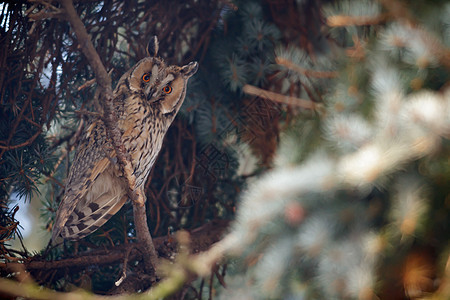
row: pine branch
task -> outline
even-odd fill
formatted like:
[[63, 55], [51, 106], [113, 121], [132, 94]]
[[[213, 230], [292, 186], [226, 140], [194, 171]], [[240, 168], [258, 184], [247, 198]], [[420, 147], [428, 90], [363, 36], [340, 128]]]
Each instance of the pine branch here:
[[436, 37], [434, 33], [426, 29], [422, 26], [420, 24], [411, 12], [408, 5], [404, 1], [379, 0], [381, 3], [389, 12], [393, 17], [402, 22], [416, 32], [417, 36], [422, 40], [424, 46], [428, 48], [430, 52], [438, 58], [440, 62], [445, 68], [450, 69], [450, 49], [441, 43], [441, 41]]
[[[32, 144], [37, 137], [41, 134], [42, 130], [42, 128], [39, 128], [33, 136], [32, 136], [26, 141], [22, 143], [15, 145], [10, 145], [6, 146], [0, 145], [0, 149], [5, 150], [12, 150], [24, 147]], [[1, 143], [5, 143], [2, 141], [0, 141]], [[9, 144], [8, 142], [7, 144]]]
[[133, 168], [130, 157], [127, 155], [124, 144], [121, 140], [121, 135], [120, 131], [116, 126], [118, 119], [113, 106], [113, 93], [111, 85], [111, 80], [97, 52], [94, 47], [82, 22], [74, 8], [72, 0], [59, 0], [65, 11], [67, 18], [71, 25], [77, 37], [82, 52], [86, 57], [94, 72], [96, 80], [101, 90], [100, 97], [104, 112], [103, 120], [105, 124], [107, 133], [111, 141], [118, 159], [119, 164], [121, 167], [127, 180], [129, 188], [128, 194], [133, 203], [133, 209], [138, 240], [144, 242], [149, 255], [148, 259], [144, 258], [148, 270], [155, 268], [158, 263], [158, 258], [148, 227], [146, 220], [145, 203], [145, 197], [142, 189], [135, 189], [136, 185], [136, 178], [133, 173]]

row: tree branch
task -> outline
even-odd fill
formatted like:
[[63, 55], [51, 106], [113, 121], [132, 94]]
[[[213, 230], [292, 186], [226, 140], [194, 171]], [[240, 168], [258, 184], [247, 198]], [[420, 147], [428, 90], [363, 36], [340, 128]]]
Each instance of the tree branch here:
[[275, 60], [277, 64], [285, 66], [287, 68], [304, 75], [319, 78], [334, 78], [338, 76], [338, 72], [332, 71], [321, 71], [311, 70], [303, 68], [300, 66], [285, 58], [280, 57], [276, 57]]
[[[136, 232], [138, 240], [143, 243], [144, 250], [148, 251], [149, 257], [144, 256], [144, 260], [146, 267], [146, 271], [150, 271], [151, 267], [156, 268], [158, 264], [158, 256], [153, 243], [152, 237], [149, 230], [147, 220], [145, 205], [141, 206], [135, 202], [133, 202], [133, 213]], [[147, 263], [150, 262], [151, 264]]]
[[73, 5], [72, 0], [59, 0], [65, 11], [67, 19], [70, 23], [75, 33], [82, 52], [86, 57], [94, 72], [96, 80], [100, 88], [100, 97], [103, 108], [103, 118], [108, 136], [111, 141], [117, 157], [120, 166], [128, 183], [129, 189], [128, 194], [133, 203], [134, 210], [135, 223], [138, 239], [145, 243], [145, 247], [149, 252], [149, 259], [145, 258], [147, 269], [154, 267], [158, 259], [156, 253], [148, 227], [146, 220], [145, 203], [145, 198], [141, 189], [136, 189], [136, 178], [133, 174], [133, 167], [131, 163], [131, 159], [126, 152], [125, 147], [121, 140], [121, 135], [120, 131], [117, 127], [118, 119], [113, 106], [113, 93], [111, 85], [111, 80], [101, 60], [90, 39], [86, 30]]
[[301, 99], [296, 97], [288, 96], [269, 91], [247, 84], [243, 88], [243, 92], [247, 94], [253, 95], [259, 97], [279, 103], [297, 106], [302, 108], [309, 109], [317, 109], [320, 105], [313, 102], [309, 100]]
[[341, 15], [331, 16], [327, 18], [327, 25], [331, 27], [337, 27], [354, 26], [352, 25], [358, 26], [377, 25], [386, 21], [388, 16], [384, 14], [373, 16], [351, 16]]

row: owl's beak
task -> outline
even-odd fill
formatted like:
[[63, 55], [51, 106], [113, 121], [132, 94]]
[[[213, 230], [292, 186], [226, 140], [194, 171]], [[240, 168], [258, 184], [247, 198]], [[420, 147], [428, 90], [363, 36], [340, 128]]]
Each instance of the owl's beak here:
[[189, 64], [184, 66], [181, 68], [181, 72], [185, 78], [188, 78], [192, 76], [197, 72], [198, 68], [198, 63], [195, 61], [190, 63]]
[[149, 102], [151, 100], [153, 95], [155, 92], [155, 88], [153, 87], [151, 88], [148, 90], [147, 89], [147, 93], [146, 97]]

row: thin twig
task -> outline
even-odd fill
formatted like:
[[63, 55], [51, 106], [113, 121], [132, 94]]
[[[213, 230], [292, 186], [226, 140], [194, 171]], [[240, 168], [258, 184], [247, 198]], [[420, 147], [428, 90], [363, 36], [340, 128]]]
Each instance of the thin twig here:
[[[94, 79], [91, 79], [87, 81], [76, 89], [79, 91], [84, 90], [82, 89], [92, 86], [95, 82], [96, 84], [96, 78], [92, 78]], [[114, 69], [111, 69], [108, 73], [108, 74], [110, 77]]]
[[116, 286], [118, 286], [126, 279], [127, 275], [128, 260], [129, 260], [130, 253], [132, 249], [133, 248], [128, 248], [126, 252], [125, 257], [123, 262], [122, 275], [115, 283]]
[[77, 90], [80, 91], [83, 89], [92, 85], [96, 82], [96, 79], [94, 78], [92, 79], [87, 81], [83, 84], [80, 86], [79, 86]]

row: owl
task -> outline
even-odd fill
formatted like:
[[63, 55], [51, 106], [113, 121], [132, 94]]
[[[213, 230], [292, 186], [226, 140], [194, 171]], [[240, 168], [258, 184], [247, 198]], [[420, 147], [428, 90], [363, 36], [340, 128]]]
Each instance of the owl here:
[[[184, 66], [166, 65], [165, 61], [157, 56], [158, 48], [158, 39], [153, 36], [147, 47], [148, 56], [137, 63], [121, 77], [114, 91], [113, 103], [118, 119], [117, 125], [121, 134], [121, 139], [130, 158], [134, 169], [133, 173], [136, 178], [136, 184], [133, 188], [142, 190], [163, 143], [164, 136], [184, 101], [188, 79], [197, 72], [198, 66], [197, 62], [192, 62]], [[65, 193], [57, 211], [52, 231], [52, 241], [62, 238], [70, 240], [77, 240], [95, 231], [122, 207], [127, 200], [128, 184], [118, 165], [116, 155], [111, 143], [107, 137], [105, 125], [101, 118], [93, 118], [87, 125], [80, 140], [75, 157], [66, 182]]]

